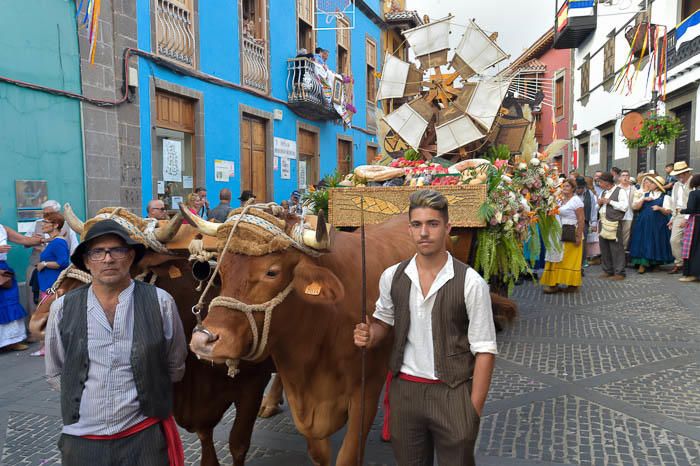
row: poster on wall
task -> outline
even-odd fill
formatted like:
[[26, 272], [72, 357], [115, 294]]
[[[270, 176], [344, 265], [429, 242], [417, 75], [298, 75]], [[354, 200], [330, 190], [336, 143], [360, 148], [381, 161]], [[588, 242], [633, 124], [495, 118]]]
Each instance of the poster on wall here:
[[597, 165], [600, 164], [600, 152], [601, 148], [600, 141], [600, 132], [597, 128], [590, 132], [589, 149], [589, 166]]
[[220, 182], [229, 182], [230, 178], [235, 177], [235, 166], [233, 161], [225, 160], [220, 160], [216, 159], [215, 162], [215, 181]]
[[20, 221], [31, 221], [43, 218], [41, 204], [48, 200], [48, 192], [47, 181], [43, 180], [15, 180], [17, 216]]
[[274, 148], [273, 152], [275, 157], [279, 157], [283, 159], [297, 159], [297, 146], [296, 141], [275, 137], [274, 140]]
[[273, 157], [273, 169], [274, 171], [278, 171], [279, 169], [279, 157]]
[[285, 157], [280, 160], [281, 179], [291, 179], [291, 162], [289, 158]]
[[300, 160], [298, 163], [298, 188], [301, 190], [307, 190], [307, 160]]
[[164, 181], [178, 182], [182, 182], [182, 141], [170, 139], [163, 139], [163, 177]]

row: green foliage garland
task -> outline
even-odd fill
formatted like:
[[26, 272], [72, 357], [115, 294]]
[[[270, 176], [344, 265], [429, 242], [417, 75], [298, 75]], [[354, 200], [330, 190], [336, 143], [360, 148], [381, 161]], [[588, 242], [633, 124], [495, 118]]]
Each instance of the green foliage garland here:
[[633, 149], [657, 146], [661, 144], [667, 144], [676, 139], [681, 134], [684, 129], [683, 125], [678, 118], [666, 116], [657, 116], [643, 120], [643, 125], [640, 131], [640, 137], [635, 140], [624, 139], [627, 147]]

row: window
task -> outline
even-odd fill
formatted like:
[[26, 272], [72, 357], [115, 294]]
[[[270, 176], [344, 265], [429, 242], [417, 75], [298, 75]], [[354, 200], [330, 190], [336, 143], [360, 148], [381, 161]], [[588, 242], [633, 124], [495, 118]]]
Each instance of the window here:
[[366, 161], [368, 165], [370, 165], [374, 162], [378, 155], [378, 148], [377, 146], [373, 146], [368, 144], [367, 146], [366, 153]]
[[588, 142], [580, 144], [580, 154], [579, 167], [581, 167], [581, 172], [584, 177], [586, 174], [586, 170], [589, 165], [589, 143]]
[[338, 139], [337, 148], [337, 169], [340, 174], [344, 176], [352, 172], [353, 165], [353, 145], [352, 141], [348, 140]]
[[195, 67], [195, 52], [194, 13], [193, 0], [154, 0], [155, 12], [155, 21], [157, 48], [157, 54], [164, 57], [188, 66]]
[[305, 48], [310, 53], [314, 52], [316, 40], [315, 39], [315, 34], [313, 30], [314, 0], [297, 0], [298, 34], [297, 45], [297, 49]]
[[376, 92], [377, 90], [375, 73], [377, 65], [377, 53], [376, 44], [373, 39], [367, 38], [366, 41], [366, 69], [367, 97], [368, 102], [374, 104], [376, 97]]
[[564, 77], [563, 75], [556, 78], [555, 83], [555, 117], [560, 118], [564, 116], [564, 105], [565, 101], [564, 94]]
[[610, 171], [613, 165], [614, 146], [613, 139], [613, 134], [611, 133], [603, 136], [605, 143], [605, 151], [606, 156], [605, 169], [606, 171]]
[[590, 55], [585, 55], [584, 62], [580, 69], [581, 73], [581, 87], [580, 89], [581, 97], [585, 97], [589, 92], [590, 86], [589, 88], [590, 70]]
[[241, 48], [242, 64], [241, 68], [243, 84], [263, 92], [267, 92], [269, 75], [267, 39], [268, 34], [267, 19], [267, 0], [242, 0], [241, 9]]
[[682, 11], [681, 9], [682, 16], [681, 21], [685, 19], [691, 15], [696, 11], [700, 9], [700, 0], [682, 0]]
[[614, 78], [615, 68], [615, 41], [614, 30], [611, 37], [608, 40], [604, 46], [604, 54], [603, 77], [603, 81], [608, 80]]
[[337, 45], [337, 70], [340, 75], [350, 75], [351, 66], [350, 59], [351, 30], [349, 28], [349, 22], [344, 18], [337, 18], [337, 25], [336, 37]]
[[319, 156], [318, 141], [319, 137], [317, 132], [307, 130], [299, 128], [298, 132], [297, 141], [298, 163], [298, 185], [300, 190], [307, 190], [309, 186], [315, 184], [320, 180], [319, 175]]
[[[194, 138], [195, 134], [194, 109], [194, 101], [173, 94], [156, 91], [156, 120], [154, 153], [153, 161], [154, 185], [154, 194], [163, 201], [168, 209], [177, 210], [179, 202], [185, 202], [188, 194], [192, 192], [193, 182], [195, 178], [195, 161]], [[160, 193], [155, 188], [158, 184], [163, 186], [164, 192]], [[188, 177], [190, 181], [185, 188], [185, 181]]]

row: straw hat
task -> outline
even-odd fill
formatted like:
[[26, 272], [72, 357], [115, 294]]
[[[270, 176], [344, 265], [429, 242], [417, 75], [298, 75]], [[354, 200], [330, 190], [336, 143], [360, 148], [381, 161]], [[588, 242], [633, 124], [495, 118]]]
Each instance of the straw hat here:
[[657, 175], [647, 174], [642, 180], [646, 179], [648, 180], [658, 187], [661, 192], [666, 193], [666, 191], [664, 187], [665, 181], [663, 178]]
[[676, 176], [680, 174], [692, 171], [692, 170], [685, 161], [681, 161], [679, 162], [675, 162], [673, 167], [673, 171], [669, 172], [671, 176]]

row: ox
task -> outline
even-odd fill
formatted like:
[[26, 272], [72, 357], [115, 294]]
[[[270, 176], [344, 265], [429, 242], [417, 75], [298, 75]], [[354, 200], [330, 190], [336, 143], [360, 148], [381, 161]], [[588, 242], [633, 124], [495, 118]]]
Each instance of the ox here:
[[[254, 425], [265, 387], [269, 381], [273, 367], [269, 358], [260, 364], [241, 364], [239, 377], [235, 379], [227, 377], [227, 368], [200, 361], [191, 353], [187, 356], [183, 379], [173, 385], [174, 404], [173, 411], [177, 423], [188, 431], [196, 433], [201, 443], [202, 451], [200, 465], [205, 466], [219, 466], [213, 439], [213, 430], [233, 402], [236, 407], [236, 415], [229, 437], [229, 447], [236, 466], [244, 465]], [[176, 252], [165, 254], [148, 250], [143, 259], [132, 267], [131, 273], [132, 277], [146, 274], [147, 278], [155, 277], [155, 284], [169, 293], [175, 298], [186, 336], [189, 340], [197, 321], [190, 310], [198, 300], [195, 292], [196, 282], [192, 275], [192, 267], [187, 254]], [[51, 302], [67, 292], [84, 284], [76, 278], [66, 278], [53, 295], [39, 306], [30, 321], [30, 330], [34, 336], [43, 338]], [[158, 240], [164, 244], [172, 239], [178, 231], [182, 218], [178, 216], [155, 233]], [[67, 204], [65, 211], [68, 223], [77, 233], [82, 234], [83, 226]], [[180, 235], [194, 237], [196, 230], [185, 225], [181, 227]], [[268, 400], [268, 404], [276, 408], [277, 400]]]
[[[331, 456], [330, 436], [347, 424], [347, 430], [337, 457], [337, 465], [346, 466], [356, 464], [358, 453], [362, 454], [369, 429], [376, 413], [378, 399], [385, 379], [391, 346], [391, 337], [367, 352], [365, 393], [361, 389], [361, 352], [353, 343], [352, 334], [361, 310], [360, 232], [334, 232], [333, 247], [329, 253], [313, 258], [299, 247], [278, 248], [280, 236], [264, 239], [252, 255], [235, 251], [219, 252], [221, 283], [220, 297], [211, 303], [202, 331], [193, 332], [190, 347], [199, 357], [218, 363], [235, 361], [256, 354], [262, 357], [270, 355], [282, 380], [296, 428], [306, 437], [309, 455], [315, 465], [329, 465]], [[368, 226], [366, 230], [367, 307], [371, 310], [377, 298], [380, 274], [388, 267], [414, 255], [415, 248], [408, 234], [408, 218], [400, 216], [378, 225]], [[245, 213], [253, 217], [251, 225], [259, 224], [263, 214], [255, 209], [245, 212], [235, 211], [224, 226], [206, 221], [192, 215], [181, 205], [182, 214], [204, 234], [218, 237], [219, 246], [247, 241], [254, 242], [249, 229], [239, 237], [230, 228], [237, 217], [244, 221]], [[288, 220], [281, 235], [286, 239], [301, 238], [307, 246], [321, 246], [330, 244], [330, 234], [320, 216], [315, 235], [299, 234], [299, 226]], [[269, 323], [266, 348], [255, 348], [254, 341], [260, 345], [265, 339], [264, 312], [246, 312], [246, 305], [270, 306], [270, 302], [277, 306], [268, 313], [274, 316]], [[494, 309], [515, 316], [515, 306], [512, 301], [492, 294]], [[227, 302], [238, 303], [231, 307]]]

